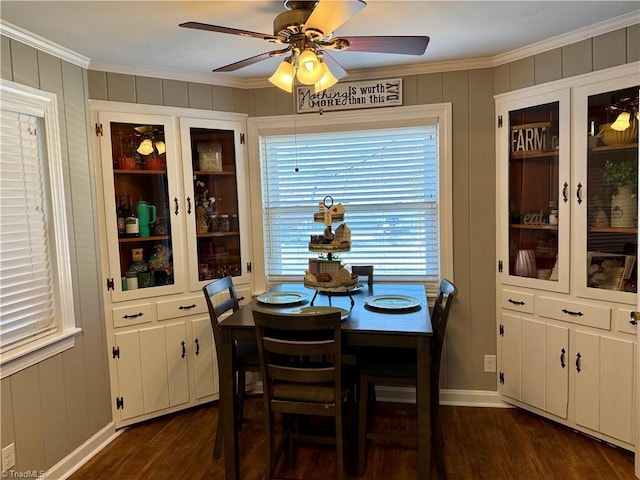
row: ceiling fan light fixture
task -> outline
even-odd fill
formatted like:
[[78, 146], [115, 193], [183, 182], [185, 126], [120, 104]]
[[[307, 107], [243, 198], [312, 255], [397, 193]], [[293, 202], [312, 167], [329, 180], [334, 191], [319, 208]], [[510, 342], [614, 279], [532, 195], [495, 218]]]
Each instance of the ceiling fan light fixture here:
[[297, 77], [300, 82], [306, 85], [310, 85], [314, 84], [320, 80], [324, 74], [324, 70], [315, 53], [310, 49], [306, 49], [299, 55], [298, 64]]
[[322, 77], [314, 84], [315, 93], [318, 93], [336, 84], [338, 80], [332, 73], [326, 63], [322, 62], [321, 65], [323, 69], [324, 73]]
[[143, 155], [147, 155], [151, 154], [154, 150], [152, 140], [147, 138], [143, 140], [140, 144], [137, 149], [137, 152]]
[[289, 59], [285, 59], [279, 66], [272, 76], [268, 79], [270, 83], [283, 90], [289, 93], [292, 93], [294, 78], [295, 78], [296, 70], [294, 66]]
[[624, 131], [629, 128], [630, 124], [630, 113], [623, 111], [618, 116], [615, 122], [610, 125], [611, 129], [618, 131]]
[[161, 141], [156, 141], [155, 144], [156, 151], [161, 155], [165, 153], [166, 151], [166, 147], [165, 143]]

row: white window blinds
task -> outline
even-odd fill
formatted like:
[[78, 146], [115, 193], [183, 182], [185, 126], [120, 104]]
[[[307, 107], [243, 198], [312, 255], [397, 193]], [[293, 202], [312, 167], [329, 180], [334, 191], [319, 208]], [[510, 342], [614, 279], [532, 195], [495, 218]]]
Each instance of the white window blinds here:
[[308, 251], [309, 237], [323, 233], [323, 224], [313, 222], [313, 214], [326, 196], [332, 196], [335, 203], [343, 203], [346, 209], [345, 222], [352, 231], [352, 250], [339, 256], [345, 264], [373, 264], [377, 275], [414, 276], [427, 280], [438, 278], [440, 274], [439, 255], [439, 171], [438, 124], [412, 127], [266, 136], [260, 138], [266, 272], [270, 279], [302, 276], [308, 265], [308, 259], [317, 255]]
[[46, 169], [46, 163], [41, 159], [42, 143], [40, 137], [43, 130], [40, 126], [41, 121], [38, 117], [10, 111], [1, 111], [0, 123], [0, 296], [1, 300], [0, 315], [0, 348], [51, 332], [56, 326], [48, 234], [44, 183], [42, 176]]

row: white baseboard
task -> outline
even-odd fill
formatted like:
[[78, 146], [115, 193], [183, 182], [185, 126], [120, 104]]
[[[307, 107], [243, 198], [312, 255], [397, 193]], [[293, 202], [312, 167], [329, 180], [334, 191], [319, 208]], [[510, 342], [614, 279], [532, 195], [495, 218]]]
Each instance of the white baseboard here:
[[[500, 408], [514, 408], [513, 406], [501, 400], [497, 391], [472, 390], [448, 389], [440, 389], [440, 405]], [[415, 388], [409, 387], [392, 387], [376, 386], [376, 398], [378, 401], [394, 403], [415, 403]], [[251, 391], [254, 393], [262, 393], [262, 381], [257, 381], [252, 387]]]
[[[500, 400], [499, 394], [494, 391], [472, 390], [440, 389], [440, 405], [481, 407], [502, 408], [513, 408], [512, 406]], [[415, 389], [404, 387], [376, 387], [376, 399], [380, 401], [402, 403], [415, 403]]]
[[85, 442], [47, 471], [44, 478], [55, 480], [65, 480], [79, 469], [94, 456], [102, 450], [107, 445], [120, 435], [124, 429], [116, 431], [114, 423], [112, 421]]

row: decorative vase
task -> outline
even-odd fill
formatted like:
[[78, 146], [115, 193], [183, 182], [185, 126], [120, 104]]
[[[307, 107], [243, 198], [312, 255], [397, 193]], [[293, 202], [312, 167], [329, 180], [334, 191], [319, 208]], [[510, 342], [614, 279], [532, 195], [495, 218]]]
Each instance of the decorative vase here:
[[632, 190], [631, 186], [618, 186], [617, 193], [612, 196], [611, 207], [611, 227], [635, 227], [637, 219], [638, 206], [636, 193]]
[[536, 269], [535, 250], [519, 250], [517, 256], [515, 266], [515, 275], [523, 277], [536, 277]]

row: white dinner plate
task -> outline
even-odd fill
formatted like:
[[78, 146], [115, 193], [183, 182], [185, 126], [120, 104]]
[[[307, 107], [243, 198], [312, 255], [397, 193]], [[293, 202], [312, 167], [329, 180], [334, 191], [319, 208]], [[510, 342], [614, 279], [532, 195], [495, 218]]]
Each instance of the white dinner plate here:
[[379, 295], [368, 297], [363, 301], [365, 305], [379, 310], [400, 311], [412, 309], [415, 309], [420, 306], [420, 299], [412, 296], [389, 294], [385, 295]]
[[350, 314], [347, 310], [340, 308], [336, 307], [324, 306], [311, 306], [307, 307], [300, 308], [300, 313], [309, 314], [315, 314], [326, 313], [330, 311], [339, 311], [341, 314], [341, 320], [343, 321], [348, 318]]
[[262, 294], [257, 297], [257, 300], [262, 303], [274, 305], [285, 305], [299, 303], [308, 300], [309, 296], [307, 293], [290, 291], [275, 291], [273, 292], [267, 292]]

